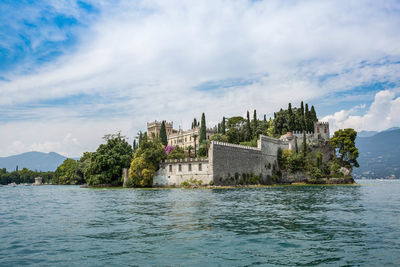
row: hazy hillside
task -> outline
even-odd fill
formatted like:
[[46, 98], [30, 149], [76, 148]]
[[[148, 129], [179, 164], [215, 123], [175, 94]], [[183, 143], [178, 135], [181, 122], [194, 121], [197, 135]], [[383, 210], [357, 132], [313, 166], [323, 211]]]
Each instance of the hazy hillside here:
[[368, 137], [357, 137], [356, 144], [359, 149], [359, 158], [360, 168], [355, 168], [353, 173], [356, 177], [375, 178], [400, 178], [400, 128], [393, 128]]
[[32, 170], [43, 171], [55, 171], [58, 166], [67, 158], [57, 153], [52, 152], [48, 153], [36, 152], [28, 152], [22, 154], [6, 157], [0, 157], [0, 168], [5, 168], [9, 171], [14, 171], [17, 165], [19, 169], [25, 168], [24, 167]]

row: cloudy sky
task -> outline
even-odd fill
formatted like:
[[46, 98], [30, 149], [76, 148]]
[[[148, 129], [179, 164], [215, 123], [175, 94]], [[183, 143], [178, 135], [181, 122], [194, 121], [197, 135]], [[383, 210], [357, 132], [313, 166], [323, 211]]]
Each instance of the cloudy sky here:
[[101, 142], [103, 134], [121, 132], [132, 140], [139, 130], [145, 130], [147, 121], [164, 119], [173, 121], [175, 127], [189, 128], [192, 119], [205, 111], [209, 127], [223, 116], [244, 115], [247, 110], [257, 109], [258, 113], [268, 115], [291, 102], [297, 107], [302, 99], [315, 106], [320, 119], [329, 121], [332, 129], [352, 127], [358, 130], [383, 130], [400, 124], [400, 1], [337, 1], [320, 1], [270, 0], [266, 1], [226, 0], [187, 1], [183, 0], [109, 1], [0, 1], [0, 157], [28, 151], [57, 152], [67, 156], [79, 156], [84, 151], [94, 151]]

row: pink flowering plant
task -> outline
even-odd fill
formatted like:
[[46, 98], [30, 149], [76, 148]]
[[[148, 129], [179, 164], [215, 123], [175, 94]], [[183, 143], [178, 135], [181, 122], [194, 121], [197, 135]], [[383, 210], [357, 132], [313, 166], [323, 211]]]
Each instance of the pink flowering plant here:
[[164, 150], [167, 156], [168, 155], [176, 148], [173, 146], [172, 146], [169, 145], [165, 147]]

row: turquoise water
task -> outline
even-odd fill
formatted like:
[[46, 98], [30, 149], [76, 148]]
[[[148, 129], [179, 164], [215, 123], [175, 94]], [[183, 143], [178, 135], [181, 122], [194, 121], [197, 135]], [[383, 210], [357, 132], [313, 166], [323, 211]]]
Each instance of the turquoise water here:
[[362, 186], [303, 186], [238, 189], [215, 189], [117, 190], [82, 189], [75, 186], [32, 186], [0, 187], [0, 266], [26, 265], [45, 266], [249, 266], [257, 265], [264, 266], [311, 266], [315, 265], [348, 266], [400, 266], [400, 181], [359, 181]]

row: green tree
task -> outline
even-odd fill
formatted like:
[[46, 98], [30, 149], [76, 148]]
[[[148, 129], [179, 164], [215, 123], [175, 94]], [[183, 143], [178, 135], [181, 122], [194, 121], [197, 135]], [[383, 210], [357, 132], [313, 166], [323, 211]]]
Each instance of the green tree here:
[[222, 124], [222, 134], [226, 135], [224, 134], [226, 134], [226, 119], [227, 118], [223, 117]]
[[[87, 168], [85, 175], [86, 181], [89, 185], [93, 185], [108, 184], [117, 185], [121, 184], [121, 179], [122, 169], [129, 167], [133, 153], [132, 148], [126, 140], [127, 139], [119, 134], [105, 135], [104, 138], [107, 144], [101, 144], [96, 151], [91, 156], [90, 164]], [[147, 140], [147, 137], [143, 137], [143, 140]]]
[[299, 152], [298, 147], [297, 136], [295, 136], [294, 140], [295, 138], [295, 153], [298, 153]]
[[255, 109], [253, 114], [252, 129], [252, 140], [255, 137], [257, 137], [257, 134], [258, 122], [256, 110]]
[[310, 116], [307, 102], [305, 105], [304, 121], [305, 131], [308, 131], [306, 132], [310, 131], [310, 127], [309, 129], [310, 123]]
[[199, 148], [198, 152], [199, 156], [206, 156], [207, 152], [207, 151], [204, 150], [202, 144], [207, 140], [206, 131], [206, 122], [205, 115], [206, 114], [202, 113], [201, 124], [200, 129], [199, 144]]
[[246, 130], [245, 137], [246, 141], [250, 141], [252, 139], [253, 133], [252, 135], [252, 130], [250, 118], [249, 111], [247, 111], [247, 115]]
[[307, 146], [306, 133], [307, 132], [303, 131], [303, 137], [302, 148], [303, 156], [306, 157], [307, 153]]
[[129, 175], [128, 186], [139, 187], [151, 187], [153, 182], [153, 178], [155, 173], [159, 168], [159, 164], [161, 160], [165, 159], [166, 155], [164, 149], [164, 147], [160, 141], [156, 139], [157, 140], [143, 142], [141, 146], [136, 152], [132, 161], [130, 165], [129, 171]]
[[206, 114], [202, 113], [201, 123], [200, 130], [199, 143], [201, 144], [205, 139], [206, 141], [206, 122], [205, 115]]
[[61, 165], [59, 165], [55, 172], [54, 179], [52, 180], [58, 184], [82, 184], [83, 182], [83, 177], [78, 174], [78, 164], [75, 160], [67, 158], [64, 161]]
[[312, 106], [310, 112], [310, 119], [311, 123], [310, 128], [311, 126], [311, 131], [314, 131], [314, 123], [317, 122], [318, 122], [318, 120], [316, 112], [314, 106]]
[[168, 142], [166, 130], [165, 121], [162, 121], [160, 129], [160, 134], [159, 134], [161, 142], [164, 146], [167, 146], [168, 144]]
[[295, 118], [292, 110], [292, 106], [290, 102], [288, 105], [287, 119], [288, 131], [292, 131], [295, 130]]
[[343, 130], [341, 129], [335, 132], [333, 136], [330, 140], [332, 147], [336, 149], [336, 150], [339, 155], [340, 163], [342, 166], [349, 167], [353, 166], [358, 168], [359, 166], [357, 159], [359, 155], [358, 149], [355, 145], [355, 140], [357, 136], [357, 132], [353, 129], [349, 128]]

